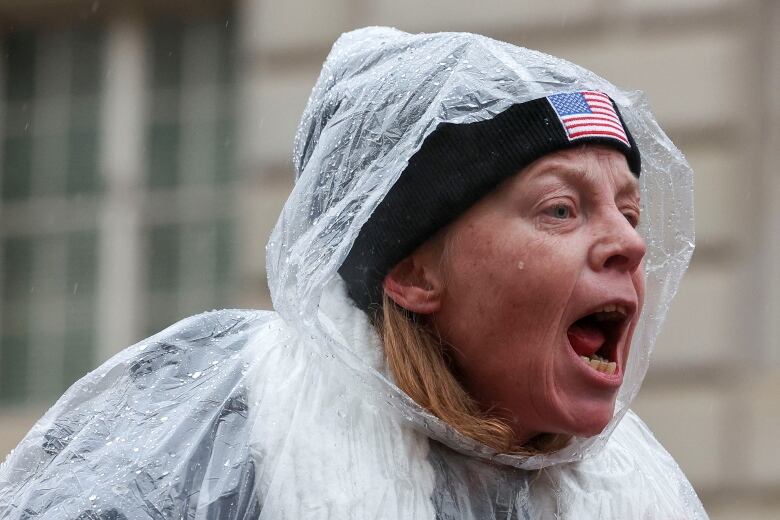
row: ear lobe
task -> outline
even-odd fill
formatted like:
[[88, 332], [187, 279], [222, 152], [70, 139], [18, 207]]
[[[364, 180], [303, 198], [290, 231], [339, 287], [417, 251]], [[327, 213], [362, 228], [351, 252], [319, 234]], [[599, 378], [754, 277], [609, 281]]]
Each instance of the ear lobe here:
[[441, 285], [437, 277], [432, 272], [421, 265], [414, 255], [410, 255], [396, 265], [386, 276], [383, 282], [384, 291], [396, 304], [412, 312], [419, 314], [431, 314], [437, 312], [441, 307]]

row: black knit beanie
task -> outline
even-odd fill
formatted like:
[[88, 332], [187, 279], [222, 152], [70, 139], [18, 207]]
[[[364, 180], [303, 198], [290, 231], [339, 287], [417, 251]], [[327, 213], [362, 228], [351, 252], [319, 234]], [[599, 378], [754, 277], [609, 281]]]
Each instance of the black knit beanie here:
[[362, 310], [372, 313], [381, 307], [383, 278], [393, 267], [439, 230], [455, 219], [504, 180], [543, 156], [558, 150], [589, 144], [600, 144], [615, 148], [626, 156], [630, 170], [638, 177], [640, 172], [640, 155], [635, 143], [613, 101], [603, 93], [592, 90], [552, 95], [512, 106], [491, 119], [467, 124], [441, 123], [424, 141], [421, 147], [410, 159], [406, 168], [362, 228], [339, 272], [346, 283], [349, 295]]

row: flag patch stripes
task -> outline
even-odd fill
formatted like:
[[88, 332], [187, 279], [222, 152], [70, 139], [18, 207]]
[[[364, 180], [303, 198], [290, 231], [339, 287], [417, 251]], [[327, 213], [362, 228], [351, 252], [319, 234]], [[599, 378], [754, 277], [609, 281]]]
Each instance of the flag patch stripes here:
[[596, 91], [582, 91], [578, 92], [554, 94], [546, 97], [561, 122], [570, 141], [587, 137], [599, 137], [617, 139], [630, 148], [629, 141], [623, 126], [610, 98], [606, 94]]

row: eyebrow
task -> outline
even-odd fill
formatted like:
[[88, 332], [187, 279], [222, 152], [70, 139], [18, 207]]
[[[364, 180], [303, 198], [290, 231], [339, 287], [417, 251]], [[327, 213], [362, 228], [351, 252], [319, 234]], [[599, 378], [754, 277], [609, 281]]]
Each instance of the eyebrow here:
[[617, 195], [632, 194], [636, 194], [638, 197], [641, 193], [639, 182], [635, 176], [631, 175], [627, 181], [622, 183], [618, 190]]

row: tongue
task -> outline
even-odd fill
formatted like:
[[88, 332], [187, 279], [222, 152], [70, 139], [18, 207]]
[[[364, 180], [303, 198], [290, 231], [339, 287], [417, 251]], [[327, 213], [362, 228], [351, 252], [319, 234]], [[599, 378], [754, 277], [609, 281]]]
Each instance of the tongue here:
[[591, 356], [602, 347], [605, 341], [605, 337], [602, 331], [595, 327], [579, 323], [575, 323], [568, 329], [568, 337], [573, 349], [578, 355]]

